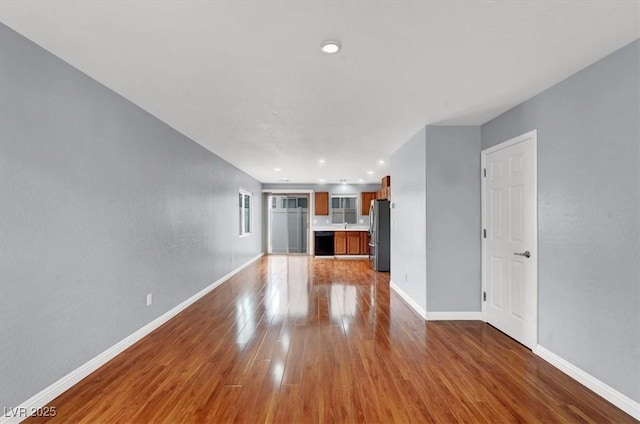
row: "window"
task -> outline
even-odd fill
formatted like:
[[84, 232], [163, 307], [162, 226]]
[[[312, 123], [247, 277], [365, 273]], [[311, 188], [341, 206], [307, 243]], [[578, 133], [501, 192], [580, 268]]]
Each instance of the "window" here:
[[304, 209], [308, 209], [308, 199], [305, 197], [288, 196], [276, 196], [270, 197], [271, 201], [271, 209], [276, 209], [280, 208], [285, 209], [297, 209], [299, 208]]
[[282, 199], [282, 206], [283, 208], [294, 209], [300, 208], [305, 209], [307, 208], [307, 204], [308, 202], [306, 198], [298, 197], [286, 197]]
[[331, 195], [331, 220], [332, 224], [357, 224], [357, 196], [353, 195]]
[[252, 194], [249, 192], [241, 189], [239, 192], [239, 235], [243, 236], [251, 234], [252, 230]]

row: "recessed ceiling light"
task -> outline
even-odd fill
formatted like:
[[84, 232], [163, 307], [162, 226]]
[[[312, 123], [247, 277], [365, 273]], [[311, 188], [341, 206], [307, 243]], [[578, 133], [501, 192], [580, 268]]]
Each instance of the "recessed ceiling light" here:
[[321, 178], [320, 180], [319, 178], [319, 182], [325, 182], [326, 180]]
[[280, 178], [280, 181], [287, 182], [290, 180], [287, 178]]
[[360, 182], [364, 182], [364, 179], [360, 178], [357, 180]]
[[367, 171], [368, 176], [369, 175], [373, 175], [373, 171]]
[[341, 49], [341, 45], [338, 41], [330, 40], [326, 40], [328, 41], [324, 41], [321, 45], [321, 49], [324, 53], [331, 54], [336, 53]]
[[378, 162], [379, 164], [383, 164], [386, 162], [383, 160], [379, 160]]
[[325, 159], [320, 159], [317, 161], [321, 164], [324, 164], [325, 163]]
[[278, 172], [281, 171], [281, 168], [274, 168], [274, 171]]

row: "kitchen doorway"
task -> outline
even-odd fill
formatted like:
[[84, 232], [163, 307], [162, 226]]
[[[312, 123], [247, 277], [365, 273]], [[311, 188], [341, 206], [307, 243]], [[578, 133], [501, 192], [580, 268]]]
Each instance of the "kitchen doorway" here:
[[268, 227], [268, 254], [309, 254], [309, 227], [310, 195], [306, 193], [267, 193], [268, 217], [267, 215]]

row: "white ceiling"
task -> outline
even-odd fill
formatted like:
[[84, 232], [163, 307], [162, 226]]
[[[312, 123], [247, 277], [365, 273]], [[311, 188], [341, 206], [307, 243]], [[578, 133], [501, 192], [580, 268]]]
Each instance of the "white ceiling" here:
[[[0, 1], [1, 21], [264, 183], [287, 178], [292, 182], [317, 183], [319, 179], [376, 182], [389, 171], [388, 157], [424, 124], [481, 124], [640, 37], [640, 2], [634, 1], [264, 1]], [[320, 44], [329, 38], [341, 41], [343, 50], [333, 56], [320, 52]]]

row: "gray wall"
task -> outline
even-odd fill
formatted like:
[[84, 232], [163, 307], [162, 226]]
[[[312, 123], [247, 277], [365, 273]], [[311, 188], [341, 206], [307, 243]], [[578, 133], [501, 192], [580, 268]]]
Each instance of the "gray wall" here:
[[458, 312], [481, 311], [481, 251], [480, 176], [480, 157], [481, 131], [479, 126], [458, 127], [428, 126], [426, 130], [426, 238], [427, 248], [426, 255], [427, 287], [427, 312], [453, 311]]
[[481, 308], [480, 300], [481, 286], [480, 152], [481, 140], [480, 127], [450, 127], [426, 126], [391, 155], [392, 183], [392, 197], [391, 268], [391, 279], [417, 304], [428, 312], [479, 312]]
[[391, 155], [391, 197], [393, 205], [391, 212], [391, 280], [418, 305], [426, 311], [427, 301], [426, 242], [426, 176], [425, 172], [426, 154], [426, 130], [423, 128]]
[[539, 306], [539, 344], [550, 350], [636, 401], [640, 401], [640, 137], [640, 41], [636, 41], [484, 125], [482, 129], [482, 147], [486, 148], [533, 129], [538, 129]]
[[[14, 407], [240, 265], [261, 252], [261, 184], [124, 99], [7, 28], [0, 24], [0, 228], [0, 407]], [[238, 237], [238, 190], [240, 186], [255, 192], [254, 235], [242, 238]], [[154, 305], [145, 307], [146, 293], [153, 293]]]

